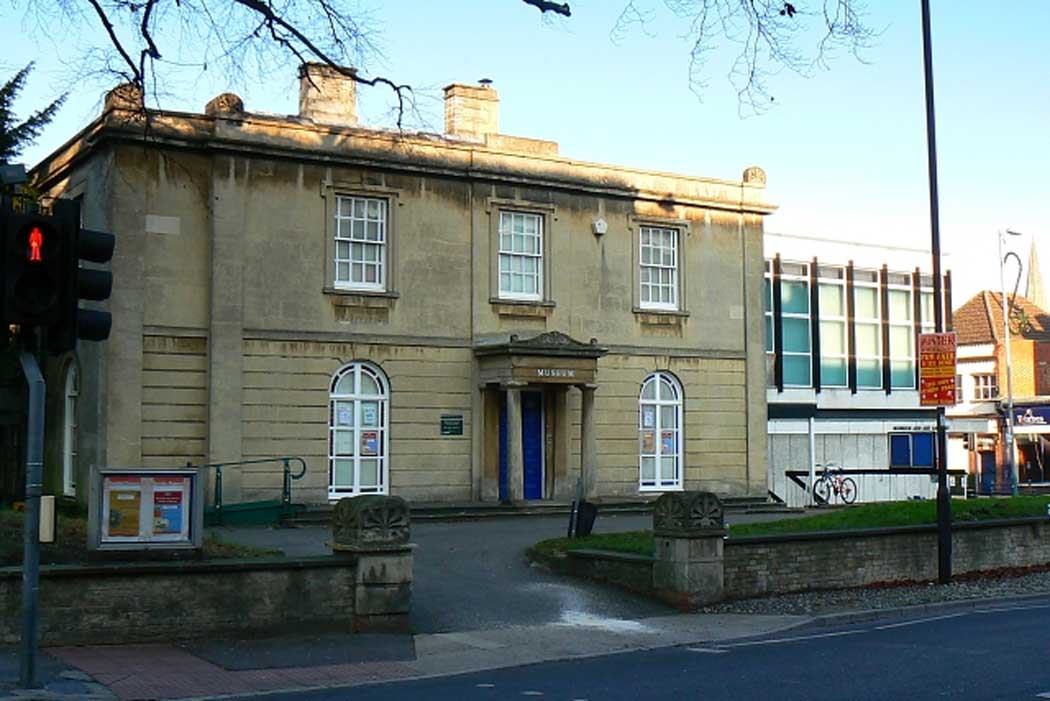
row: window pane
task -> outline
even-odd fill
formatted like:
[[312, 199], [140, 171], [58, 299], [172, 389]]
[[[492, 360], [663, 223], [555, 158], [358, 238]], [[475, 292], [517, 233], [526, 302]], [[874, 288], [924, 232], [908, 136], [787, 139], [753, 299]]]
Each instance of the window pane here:
[[831, 321], [833, 322], [823, 321], [820, 326], [821, 350], [822, 354], [833, 355], [846, 355], [846, 350], [845, 325], [843, 322]]
[[930, 433], [919, 433], [912, 435], [912, 465], [915, 467], [932, 467], [934, 460], [934, 434]]
[[838, 285], [833, 285], [821, 284], [819, 287], [819, 293], [820, 315], [825, 316], [845, 316], [845, 310], [843, 300], [843, 288]]
[[641, 478], [643, 482], [648, 482], [650, 483], [655, 481], [655, 458], [651, 457], [643, 457], [641, 460]]
[[374, 378], [369, 374], [365, 372], [361, 372], [360, 394], [365, 395], [377, 395], [381, 394], [380, 387]]
[[334, 484], [340, 486], [351, 486], [353, 483], [353, 460], [334, 460], [333, 481]]
[[906, 434], [896, 434], [890, 436], [890, 465], [894, 467], [911, 467], [911, 445], [910, 436]]
[[811, 386], [811, 361], [808, 355], [801, 356], [784, 356], [783, 365], [784, 384], [795, 386]]
[[336, 385], [334, 391], [335, 394], [346, 395], [354, 393], [354, 374], [352, 370], [349, 370], [341, 376]]
[[879, 318], [878, 308], [877, 291], [871, 288], [854, 287], [855, 313], [856, 317], [871, 318]]
[[911, 296], [909, 292], [902, 290], [890, 290], [888, 295], [889, 297], [889, 311], [890, 319], [894, 321], [910, 321], [912, 317]]
[[808, 313], [809, 307], [808, 284], [801, 281], [781, 281], [781, 295], [782, 309], [783, 313]]
[[858, 355], [877, 355], [880, 351], [879, 326], [867, 324], [856, 324], [855, 329], [857, 346], [856, 351]]
[[772, 284], [770, 279], [766, 278], [764, 281], [765, 288], [764, 305], [764, 311], [768, 313], [772, 311], [771, 296], [771, 290]]
[[891, 363], [891, 387], [907, 388], [914, 387], [915, 382], [914, 377], [914, 366], [912, 361], [894, 360]]
[[660, 406], [660, 427], [665, 430], [676, 428], [677, 412], [677, 408], [674, 406]]
[[912, 327], [890, 326], [890, 351], [891, 355], [899, 357], [910, 357], [912, 354], [912, 348], [914, 337]]
[[354, 456], [354, 431], [350, 430], [338, 430], [334, 432], [334, 454], [344, 457]]
[[870, 359], [863, 359], [857, 358], [857, 382], [858, 386], [868, 388], [877, 388], [882, 387], [881, 364], [880, 360]]
[[[335, 414], [334, 421], [336, 426], [343, 427], [352, 427], [354, 424], [354, 401], [337, 401], [335, 404]], [[342, 391], [349, 393], [353, 388], [346, 385], [352, 385], [352, 374], [349, 374], [342, 379], [337, 387], [337, 392]]]
[[773, 352], [774, 336], [773, 322], [772, 317], [767, 315], [766, 317], [765, 340], [765, 346], [766, 352]]
[[821, 363], [821, 384], [824, 386], [837, 386], [842, 387], [847, 385], [847, 364], [845, 359], [841, 358], [822, 358]]
[[787, 318], [782, 318], [783, 338], [783, 350], [787, 352], [808, 352], [810, 349], [810, 334], [809, 321], [805, 319]]
[[350, 274], [350, 267], [349, 263], [337, 263], [336, 268], [336, 280], [342, 282], [347, 282], [351, 281]]
[[674, 483], [676, 476], [676, 469], [675, 469], [677, 458], [672, 456], [673, 457], [661, 457], [661, 481], [664, 483]]
[[655, 380], [650, 380], [644, 384], [641, 395], [642, 399], [656, 399], [656, 384]]

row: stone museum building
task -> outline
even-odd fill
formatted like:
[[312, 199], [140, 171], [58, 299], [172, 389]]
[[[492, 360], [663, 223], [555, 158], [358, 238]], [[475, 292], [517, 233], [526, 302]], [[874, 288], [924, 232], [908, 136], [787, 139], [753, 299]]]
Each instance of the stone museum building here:
[[[488, 84], [447, 86], [443, 135], [359, 126], [354, 83], [328, 67], [307, 64], [301, 68], [299, 114], [288, 117], [251, 111], [233, 94], [218, 95], [201, 114], [145, 110], [136, 91], [120, 87], [108, 95], [102, 115], [35, 168], [35, 183], [47, 196], [80, 199], [84, 226], [116, 234], [111, 339], [84, 345], [58, 368], [73, 406], [49, 435], [63, 438], [64, 489], [75, 491], [90, 465], [165, 467], [301, 455], [308, 474], [295, 484], [295, 500], [314, 503], [364, 493], [389, 493], [420, 502], [571, 499], [579, 484], [590, 497], [623, 497], [670, 490], [707, 489], [726, 495], [767, 495], [762, 218], [776, 209], [764, 201], [765, 174], [754, 166], [735, 181], [580, 162], [560, 155], [555, 142], [499, 134], [497, 91]], [[280, 465], [260, 463], [226, 468], [224, 490], [226, 503], [279, 495]]]

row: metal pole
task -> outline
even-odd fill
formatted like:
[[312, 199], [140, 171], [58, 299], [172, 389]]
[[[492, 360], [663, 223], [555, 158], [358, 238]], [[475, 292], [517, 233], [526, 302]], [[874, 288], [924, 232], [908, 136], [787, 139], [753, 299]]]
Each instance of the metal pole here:
[[[921, 0], [924, 70], [928, 169], [931, 228], [931, 246], [934, 282], [934, 299], [935, 331], [944, 332], [944, 320], [939, 223], [939, 207], [937, 171], [931, 24], [929, 0]], [[935, 458], [938, 479], [937, 500], [938, 564], [938, 582], [947, 585], [951, 580], [951, 512], [950, 497], [947, 482], [945, 415], [944, 407], [940, 405], [937, 409], [937, 448]]]
[[1019, 480], [1018, 469], [1014, 456], [1013, 417], [1012, 375], [1011, 364], [1011, 349], [1008, 304], [1005, 283], [1005, 260], [1003, 256], [1003, 247], [1004, 233], [1000, 230], [998, 234], [1000, 275], [1002, 302], [1002, 309], [1004, 320], [1005, 368], [1007, 396], [1007, 408], [1005, 413], [1003, 454], [1005, 462], [1004, 467], [1004, 476], [1008, 476], [1011, 481], [1011, 494], [1017, 497]]
[[20, 685], [24, 688], [35, 687], [37, 647], [37, 628], [39, 576], [39, 525], [43, 472], [42, 466], [44, 423], [45, 382], [34, 355], [23, 349], [18, 357], [29, 387], [29, 403], [27, 437], [25, 516], [23, 533], [24, 545], [22, 576], [22, 615]]
[[814, 417], [809, 417], [808, 422], [809, 464], [809, 481], [808, 498], [814, 506], [816, 505], [814, 489], [816, 478], [816, 464], [815, 441], [815, 421]]

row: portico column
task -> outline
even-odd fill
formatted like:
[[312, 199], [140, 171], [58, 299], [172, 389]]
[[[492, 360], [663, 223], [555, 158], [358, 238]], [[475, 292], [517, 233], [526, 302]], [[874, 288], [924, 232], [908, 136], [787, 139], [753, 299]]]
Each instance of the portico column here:
[[579, 386], [582, 394], [581, 411], [581, 473], [583, 492], [584, 497], [591, 497], [595, 494], [597, 479], [597, 443], [595, 426], [594, 407], [596, 385], [588, 384]]
[[507, 388], [507, 491], [506, 497], [512, 501], [519, 501], [524, 499], [523, 472], [522, 411], [521, 406], [521, 385], [508, 383]]

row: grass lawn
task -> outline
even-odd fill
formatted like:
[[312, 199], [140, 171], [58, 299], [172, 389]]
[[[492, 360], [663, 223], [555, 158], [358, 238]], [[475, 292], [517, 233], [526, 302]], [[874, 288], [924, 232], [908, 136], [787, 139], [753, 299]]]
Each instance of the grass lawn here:
[[[745, 536], [845, 530], [931, 524], [936, 522], [936, 503], [932, 500], [864, 504], [832, 510], [806, 517], [730, 526], [730, 536]], [[646, 555], [652, 555], [653, 539], [651, 530], [618, 533], [598, 534], [576, 539], [558, 538], [540, 542], [530, 549], [530, 557], [541, 560], [568, 550], [595, 549]], [[1036, 516], [1048, 516], [1049, 496], [1023, 496], [1019, 497], [968, 500], [952, 499], [952, 519], [957, 522]]]
[[[57, 515], [56, 543], [40, 544], [40, 564], [73, 564], [87, 562], [87, 522], [85, 517], [70, 516], [61, 514]], [[0, 511], [0, 566], [16, 566], [21, 564], [23, 553], [23, 531], [24, 513], [5, 509]], [[204, 559], [225, 558], [238, 558], [280, 555], [280, 551], [247, 547], [224, 542], [212, 535], [204, 540], [202, 555]]]

